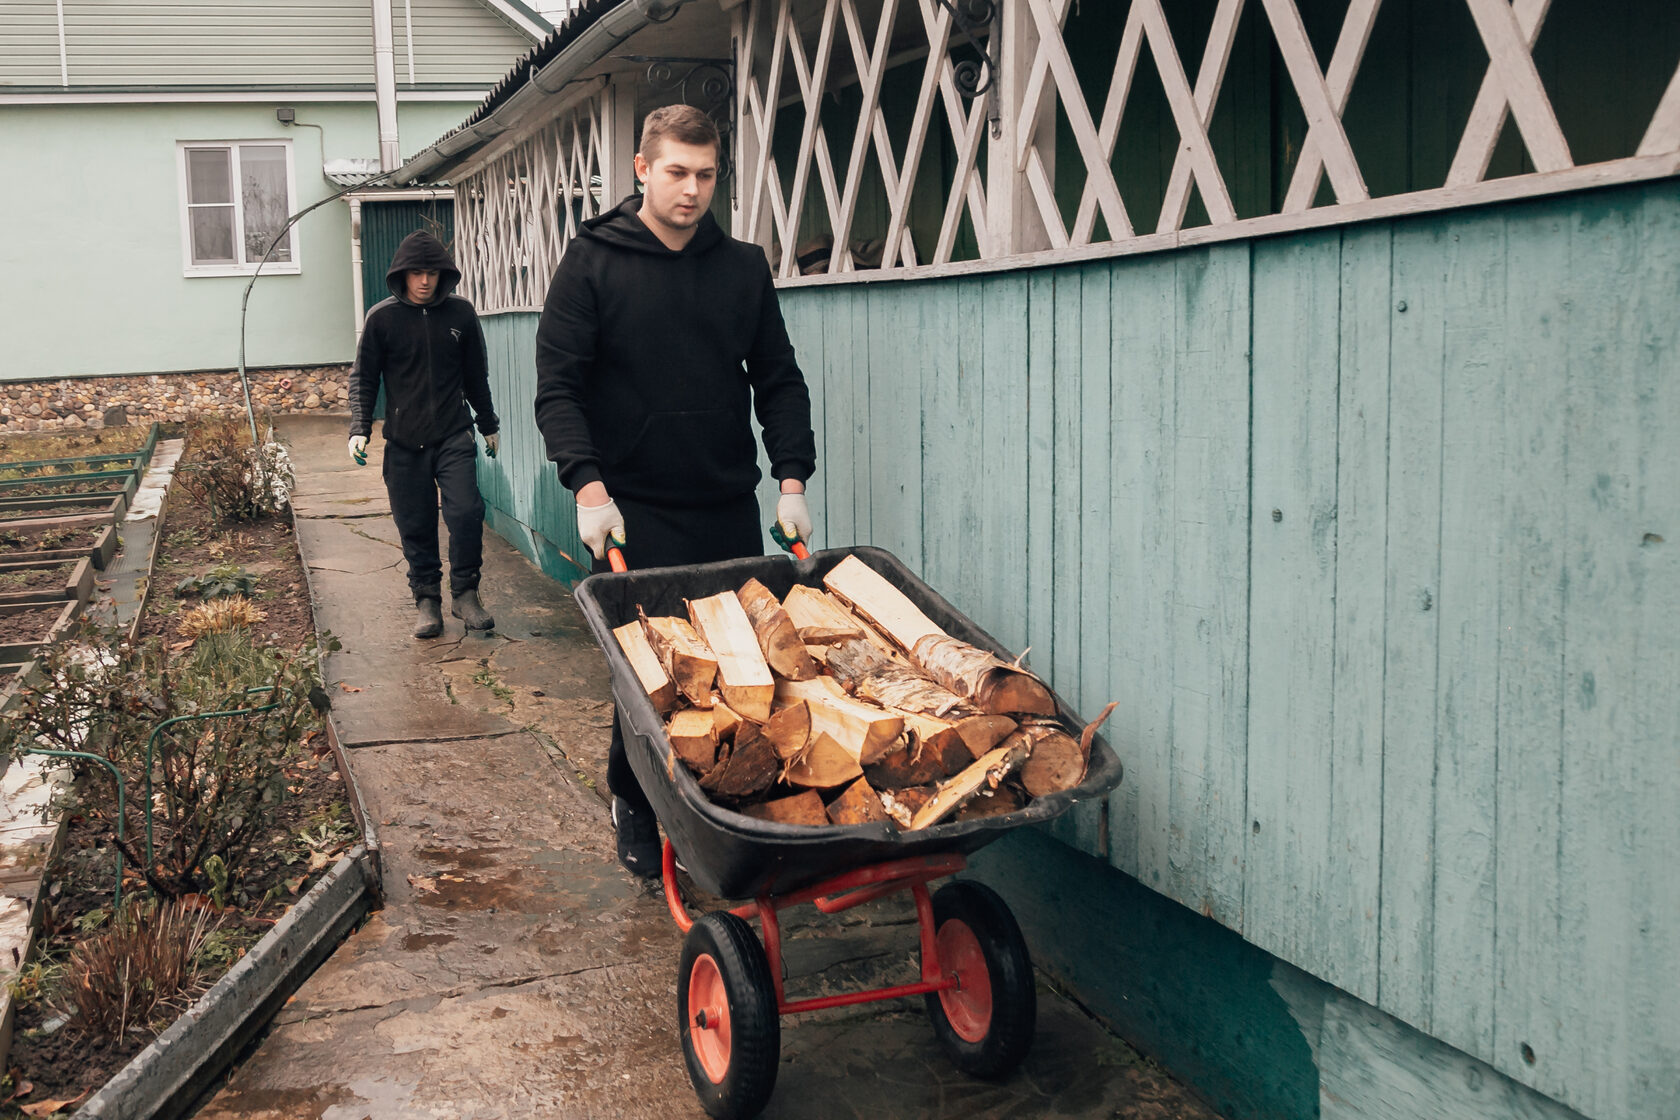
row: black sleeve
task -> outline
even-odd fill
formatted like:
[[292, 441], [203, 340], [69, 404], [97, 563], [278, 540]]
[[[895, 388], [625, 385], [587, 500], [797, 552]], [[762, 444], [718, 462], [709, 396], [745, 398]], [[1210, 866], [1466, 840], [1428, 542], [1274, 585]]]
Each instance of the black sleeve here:
[[372, 421], [383, 372], [383, 354], [379, 339], [379, 331], [374, 315], [370, 313], [365, 321], [354, 365], [349, 378], [349, 399], [351, 418], [350, 436], [370, 436]]
[[773, 478], [806, 481], [815, 471], [816, 457], [809, 393], [785, 327], [768, 264], [759, 254], [763, 283], [758, 328], [745, 365], [753, 389], [755, 410], [760, 424]]
[[575, 240], [563, 257], [551, 283], [537, 329], [535, 353], [537, 380], [534, 406], [536, 422], [544, 440], [548, 458], [556, 464], [562, 484], [574, 492], [601, 478], [600, 462], [583, 409], [587, 387], [594, 373], [598, 347], [598, 320], [593, 289], [584, 264], [586, 254]]
[[463, 390], [472, 409], [479, 432], [487, 436], [499, 431], [499, 421], [494, 409], [489, 385], [486, 343], [478, 317], [469, 303], [467, 336], [463, 341], [462, 366], [462, 380]]

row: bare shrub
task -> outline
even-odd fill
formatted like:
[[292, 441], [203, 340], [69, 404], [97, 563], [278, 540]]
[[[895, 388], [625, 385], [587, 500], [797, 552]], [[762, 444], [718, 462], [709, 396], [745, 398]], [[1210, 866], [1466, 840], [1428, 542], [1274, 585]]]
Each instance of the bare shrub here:
[[220, 925], [207, 907], [194, 903], [129, 899], [104, 930], [80, 941], [69, 955], [53, 1001], [82, 1031], [120, 1041], [128, 1032], [148, 1029], [162, 1011], [177, 1011], [198, 992], [197, 958], [208, 936]]

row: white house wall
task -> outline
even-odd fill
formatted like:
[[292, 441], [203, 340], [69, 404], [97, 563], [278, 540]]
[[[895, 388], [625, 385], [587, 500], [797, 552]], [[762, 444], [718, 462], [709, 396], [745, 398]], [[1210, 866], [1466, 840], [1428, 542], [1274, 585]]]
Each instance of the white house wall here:
[[[64, 67], [61, 72], [58, 6], [55, 0], [8, 0], [0, 6], [0, 89], [49, 86], [75, 88], [142, 85], [244, 87], [273, 84], [326, 86], [369, 85], [373, 82], [372, 22], [366, 0], [250, 0], [238, 4], [192, 0], [141, 4], [126, 0], [62, 0]], [[468, 84], [482, 90], [503, 76], [511, 62], [530, 48], [531, 40], [477, 0], [393, 0], [398, 83], [426, 85]]]
[[[0, 380], [234, 367], [238, 359], [240, 302], [248, 277], [183, 277], [177, 143], [184, 140], [290, 140], [299, 209], [335, 190], [321, 175], [322, 133], [313, 128], [287, 128], [275, 122], [274, 104], [292, 104], [300, 121], [322, 126], [327, 158], [375, 156], [378, 148], [372, 106], [277, 101], [271, 104], [44, 106], [0, 111], [0, 150], [7, 152], [7, 174], [0, 177], [0, 211], [13, 216], [0, 247], [0, 302], [11, 325], [0, 358]], [[250, 299], [246, 361], [256, 367], [348, 363], [354, 348], [347, 206], [331, 203], [303, 219], [297, 232], [302, 273], [260, 278]], [[457, 123], [474, 105], [464, 102], [401, 104], [399, 122], [405, 158]]]

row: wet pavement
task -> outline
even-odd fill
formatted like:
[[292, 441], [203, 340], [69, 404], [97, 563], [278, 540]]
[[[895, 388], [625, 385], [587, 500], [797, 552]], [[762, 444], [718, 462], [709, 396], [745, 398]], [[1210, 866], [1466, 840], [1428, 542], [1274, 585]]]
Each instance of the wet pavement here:
[[[487, 530], [483, 595], [499, 626], [489, 635], [468, 635], [449, 617], [443, 638], [423, 643], [408, 637], [413, 610], [381, 483], [377, 441], [365, 469], [349, 463], [342, 419], [308, 417], [282, 424], [299, 474], [295, 505], [319, 623], [344, 643], [327, 665], [336, 722], [383, 847], [386, 904], [285, 1005], [265, 1039], [198, 1115], [205, 1120], [576, 1117], [670, 1119], [702, 1116], [687, 1078], [674, 1021], [680, 936], [660, 897], [622, 871], [616, 862], [603, 790], [611, 707], [606, 668], [568, 593]], [[1141, 1120], [1218, 1120], [1170, 1079], [1041, 981], [1037, 1042], [1019, 1073], [998, 1085], [967, 1079], [943, 1058], [918, 998], [784, 1018], [779, 1080], [767, 1118], [1137, 1117]], [[916, 979], [916, 932], [912, 908], [890, 900], [824, 919], [808, 907], [786, 913], [789, 994], [814, 995]]]

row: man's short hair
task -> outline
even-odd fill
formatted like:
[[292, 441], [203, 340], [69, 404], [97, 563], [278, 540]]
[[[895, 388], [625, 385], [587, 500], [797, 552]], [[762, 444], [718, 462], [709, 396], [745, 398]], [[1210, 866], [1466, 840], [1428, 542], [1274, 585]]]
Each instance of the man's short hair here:
[[711, 146], [715, 153], [721, 154], [721, 139], [715, 123], [701, 110], [688, 105], [678, 104], [653, 110], [644, 120], [639, 153], [650, 164], [658, 157], [662, 143], [668, 138], [678, 142], [696, 146]]

